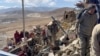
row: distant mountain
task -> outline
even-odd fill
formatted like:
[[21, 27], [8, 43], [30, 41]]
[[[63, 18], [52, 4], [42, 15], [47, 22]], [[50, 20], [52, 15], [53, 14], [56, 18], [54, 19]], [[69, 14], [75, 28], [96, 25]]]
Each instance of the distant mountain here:
[[[52, 7], [25, 7], [25, 13], [29, 13], [38, 12], [42, 12], [51, 11], [56, 9], [58, 8]], [[8, 14], [19, 13], [17, 14], [21, 13], [22, 9], [22, 8], [15, 7], [15, 8], [2, 9], [0, 10], [0, 14], [3, 14], [1, 13], [6, 14]]]
[[[62, 8], [50, 7], [25, 7], [25, 15], [31, 14], [35, 15], [32, 13], [36, 13], [37, 15], [37, 13], [42, 15], [46, 15], [47, 17], [47, 15], [52, 16], [53, 14], [53, 16], [61, 14], [59, 15], [63, 15], [64, 12], [67, 11], [73, 10], [73, 8], [66, 7]], [[12, 15], [12, 16], [17, 15], [18, 17], [18, 15], [22, 14], [22, 9], [20, 8], [15, 7], [17, 8], [11, 8], [0, 10], [0, 15], [4, 14], [5, 15], [10, 15], [8, 16]], [[15, 16], [15, 17], [16, 17], [16, 16]]]
[[27, 7], [24, 9], [37, 12], [42, 12], [51, 11], [57, 9], [56, 7]]
[[[50, 16], [58, 17], [62, 17], [63, 16], [65, 11], [69, 11], [74, 9], [72, 8], [66, 7], [62, 8], [58, 8], [46, 7], [26, 7], [25, 10], [25, 15], [27, 16], [25, 16], [27, 19], [32, 18], [34, 19], [34, 17], [52, 17]], [[22, 12], [21, 8], [16, 8], [18, 7], [14, 8], [10, 8], [2, 10], [0, 10], [0, 21], [3, 22], [8, 22], [9, 20], [12, 21], [20, 20], [22, 17]]]
[[12, 8], [2, 9], [0, 10], [0, 14], [13, 11], [20, 10], [21, 10], [21, 8], [15, 7], [16, 8]]
[[59, 8], [51, 11], [40, 13], [42, 14], [52, 16], [63, 16], [65, 11], [69, 11], [73, 10], [73, 8], [65, 7], [63, 8]]

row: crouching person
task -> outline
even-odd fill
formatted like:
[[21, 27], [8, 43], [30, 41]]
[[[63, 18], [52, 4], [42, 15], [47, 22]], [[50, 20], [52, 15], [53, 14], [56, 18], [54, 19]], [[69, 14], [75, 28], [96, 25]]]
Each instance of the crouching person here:
[[91, 42], [91, 47], [90, 56], [100, 56], [100, 24], [99, 24], [95, 26], [92, 33]]

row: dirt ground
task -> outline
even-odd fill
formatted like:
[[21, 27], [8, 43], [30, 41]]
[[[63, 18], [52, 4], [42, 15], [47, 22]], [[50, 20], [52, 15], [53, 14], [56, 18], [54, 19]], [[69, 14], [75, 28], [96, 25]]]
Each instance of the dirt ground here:
[[[19, 20], [19, 21], [12, 23], [4, 25], [0, 25], [0, 33], [2, 33], [8, 36], [8, 38], [14, 37], [13, 36], [13, 35], [16, 30], [20, 31], [23, 30], [23, 26], [22, 22], [23, 24], [22, 20]], [[41, 18], [37, 19], [39, 18], [35, 19], [26, 19], [25, 22], [25, 30], [28, 31], [32, 30], [33, 26], [39, 25], [43, 25], [42, 26], [49, 23], [49, 22], [53, 20], [49, 18], [45, 18], [39, 19]]]
[[[18, 30], [19, 32], [23, 30], [23, 24], [22, 19], [21, 19], [17, 21], [9, 24], [1, 24], [0, 27], [0, 47], [2, 50], [2, 47], [6, 46], [7, 42], [7, 38], [13, 38], [14, 36], [15, 31]], [[46, 24], [47, 24], [51, 21], [53, 20], [49, 17], [47, 18], [42, 18], [44, 17], [40, 18], [34, 18], [36, 19], [33, 18], [25, 19], [25, 30], [30, 32], [33, 28], [33, 26], [40, 25], [41, 25], [41, 27]]]

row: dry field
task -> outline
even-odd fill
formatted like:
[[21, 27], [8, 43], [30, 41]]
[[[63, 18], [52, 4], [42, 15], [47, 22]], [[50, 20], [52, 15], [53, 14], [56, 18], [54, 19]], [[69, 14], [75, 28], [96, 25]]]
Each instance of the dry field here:
[[[13, 35], [16, 30], [21, 31], [23, 28], [22, 20], [19, 20], [19, 21], [12, 23], [4, 25], [0, 25], [0, 33], [2, 33], [6, 34], [9, 38], [12, 37], [13, 37]], [[25, 22], [25, 30], [28, 31], [32, 30], [32, 27], [38, 25], [43, 25], [47, 24], [51, 21], [53, 20], [50, 18], [41, 18], [43, 19], [38, 18], [36, 19], [26, 19]]]

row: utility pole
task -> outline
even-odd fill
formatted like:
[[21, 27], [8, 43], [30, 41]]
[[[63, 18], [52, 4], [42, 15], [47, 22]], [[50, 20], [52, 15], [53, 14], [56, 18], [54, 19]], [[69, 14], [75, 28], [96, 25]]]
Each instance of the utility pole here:
[[24, 0], [22, 0], [22, 12], [23, 24], [23, 36], [26, 40], [25, 33], [25, 18], [24, 7]]
[[29, 45], [28, 47], [27, 39], [25, 35], [25, 15], [24, 4], [24, 0], [22, 0], [22, 12], [23, 24], [23, 34], [24, 40], [27, 46], [31, 51], [31, 56], [32, 56], [32, 47], [31, 49]]

